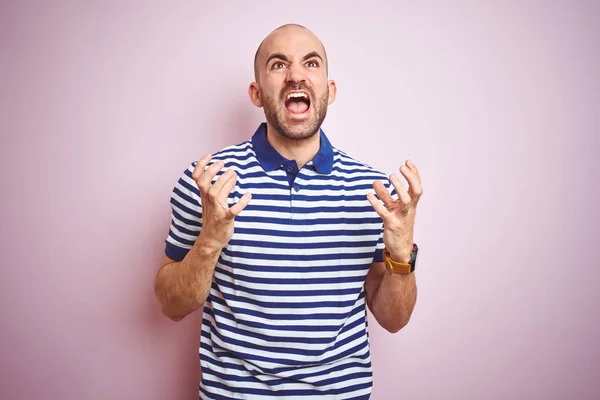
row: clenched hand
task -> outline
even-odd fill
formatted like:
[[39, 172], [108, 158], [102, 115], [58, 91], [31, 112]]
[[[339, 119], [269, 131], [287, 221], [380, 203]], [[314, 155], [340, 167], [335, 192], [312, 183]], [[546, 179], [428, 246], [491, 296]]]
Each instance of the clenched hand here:
[[207, 154], [198, 161], [193, 171], [192, 176], [199, 189], [202, 202], [202, 228], [200, 236], [206, 244], [216, 249], [220, 250], [225, 247], [233, 235], [234, 227], [234, 218], [248, 205], [252, 195], [248, 192], [243, 195], [238, 202], [231, 207], [228, 206], [228, 195], [235, 186], [237, 178], [237, 174], [231, 168], [224, 173], [212, 184], [212, 181], [218, 172], [222, 169], [225, 164], [220, 159], [207, 168], [206, 167], [212, 158], [210, 154]]
[[383, 237], [385, 246], [388, 250], [392, 259], [399, 262], [408, 262], [412, 253], [414, 228], [417, 204], [423, 192], [418, 168], [408, 159], [405, 164], [400, 167], [400, 171], [410, 185], [407, 190], [395, 174], [390, 175], [390, 180], [398, 195], [398, 199], [394, 199], [386, 189], [382, 182], [378, 181], [374, 182], [373, 186], [381, 201], [380, 203], [372, 192], [367, 195], [369, 201], [384, 223], [384, 233]]

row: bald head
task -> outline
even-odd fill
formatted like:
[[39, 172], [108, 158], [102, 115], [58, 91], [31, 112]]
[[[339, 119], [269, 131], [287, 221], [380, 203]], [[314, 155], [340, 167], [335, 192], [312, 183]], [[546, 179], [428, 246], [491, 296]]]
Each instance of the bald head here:
[[274, 47], [276, 48], [281, 40], [286, 37], [301, 35], [310, 40], [314, 40], [319, 46], [318, 52], [322, 54], [322, 58], [327, 72], [328, 68], [328, 64], [326, 51], [322, 43], [314, 33], [302, 25], [296, 24], [286, 24], [277, 28], [268, 35], [260, 44], [255, 54], [254, 61], [255, 82], [259, 82], [260, 71], [262, 67], [264, 67], [268, 58]]

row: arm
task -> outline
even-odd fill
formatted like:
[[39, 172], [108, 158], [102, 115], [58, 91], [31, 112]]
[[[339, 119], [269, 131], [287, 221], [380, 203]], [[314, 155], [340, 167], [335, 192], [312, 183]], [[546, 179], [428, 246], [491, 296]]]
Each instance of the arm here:
[[179, 262], [164, 256], [162, 263], [155, 280], [155, 292], [161, 304], [162, 312], [174, 321], [179, 321], [203, 305], [209, 294], [213, 273], [221, 250], [213, 250], [199, 239], [187, 254], [183, 260]]
[[[371, 193], [367, 195], [369, 201], [384, 223], [383, 240], [385, 247], [389, 250], [391, 258], [396, 261], [408, 263], [411, 257], [413, 246], [414, 224], [417, 204], [423, 192], [421, 181], [417, 168], [412, 162], [408, 161], [399, 169], [410, 185], [407, 190], [396, 175], [391, 175], [390, 180], [398, 196], [397, 200], [393, 198], [382, 183], [378, 181], [373, 184], [375, 191], [381, 200], [381, 202]], [[387, 274], [384, 262], [373, 262], [367, 275], [365, 283], [365, 295], [368, 306], [380, 325], [390, 332], [395, 333], [405, 326], [408, 322], [414, 309], [417, 294], [415, 274]]]
[[387, 271], [383, 262], [373, 262], [366, 277], [365, 286], [365, 292], [367, 304], [371, 312], [379, 324], [385, 329], [391, 333], [396, 333], [407, 324], [415, 307], [417, 292], [415, 274], [396, 274], [390, 275]]
[[173, 320], [178, 321], [204, 304], [209, 293], [215, 267], [222, 250], [227, 244], [233, 234], [234, 226], [234, 219], [247, 205], [251, 197], [250, 193], [244, 194], [240, 200], [230, 208], [228, 204], [228, 195], [235, 186], [237, 176], [231, 169], [223, 173], [213, 184], [212, 180], [225, 164], [221, 161], [217, 161], [207, 168], [206, 167], [212, 156], [206, 154], [195, 166], [192, 176], [199, 189], [202, 208], [202, 227], [198, 238], [183, 260], [177, 261], [165, 256], [155, 279], [155, 292], [160, 302], [163, 313]]

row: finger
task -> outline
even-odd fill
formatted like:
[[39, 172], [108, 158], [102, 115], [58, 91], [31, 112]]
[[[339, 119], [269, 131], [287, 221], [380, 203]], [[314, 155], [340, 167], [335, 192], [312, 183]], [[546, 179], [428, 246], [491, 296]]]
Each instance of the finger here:
[[386, 207], [388, 207], [392, 206], [395, 201], [396, 200], [392, 197], [387, 189], [381, 181], [377, 181], [373, 183], [373, 187], [378, 197], [379, 197]]
[[238, 215], [248, 204], [251, 198], [251, 194], [250, 192], [246, 192], [240, 199], [239, 201], [230, 208], [229, 207], [230, 214], [234, 217]]
[[398, 199], [405, 205], [407, 205], [411, 203], [411, 197], [408, 192], [406, 188], [397, 175], [393, 174], [390, 177], [390, 181], [394, 187], [398, 196]]
[[220, 195], [225, 185], [227, 185], [231, 179], [235, 174], [233, 170], [226, 170], [222, 175], [218, 177], [214, 183], [210, 189], [209, 187], [209, 193], [213, 196], [220, 199]]
[[406, 162], [406, 166], [410, 168], [417, 177], [419, 179], [419, 183], [421, 180], [420, 174], [415, 164], [409, 159]]
[[400, 171], [407, 180], [409, 184], [408, 192], [413, 200], [417, 201], [422, 192], [420, 180], [418, 176], [411, 170], [407, 166], [403, 165], [400, 167]]
[[204, 171], [206, 167], [206, 166], [211, 159], [212, 157], [210, 153], [204, 156], [197, 161], [194, 169], [192, 174], [192, 178], [197, 182]]
[[[223, 205], [227, 207], [227, 199], [233, 188], [235, 187], [237, 179], [237, 174], [232, 170], [228, 170], [226, 174], [229, 173], [229, 176], [223, 184], [218, 193], [218, 199]], [[225, 176], [221, 176], [217, 181], [214, 186], [216, 188], [217, 183]]]
[[389, 212], [383, 204], [377, 199], [373, 193], [367, 193], [367, 198], [370, 203], [379, 216], [385, 221], [389, 215], [390, 214]]
[[210, 186], [212, 181], [218, 172], [223, 168], [224, 164], [223, 160], [218, 160], [208, 167], [200, 177], [198, 183], [200, 188], [207, 192]]

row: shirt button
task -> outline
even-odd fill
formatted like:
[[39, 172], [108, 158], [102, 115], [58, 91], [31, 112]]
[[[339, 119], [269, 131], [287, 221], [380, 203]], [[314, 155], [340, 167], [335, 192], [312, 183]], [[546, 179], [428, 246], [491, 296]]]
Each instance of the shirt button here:
[[290, 166], [286, 166], [285, 169], [287, 172], [292, 172], [292, 167]]
[[293, 187], [294, 191], [298, 192], [300, 189], [299, 185], [294, 185]]

